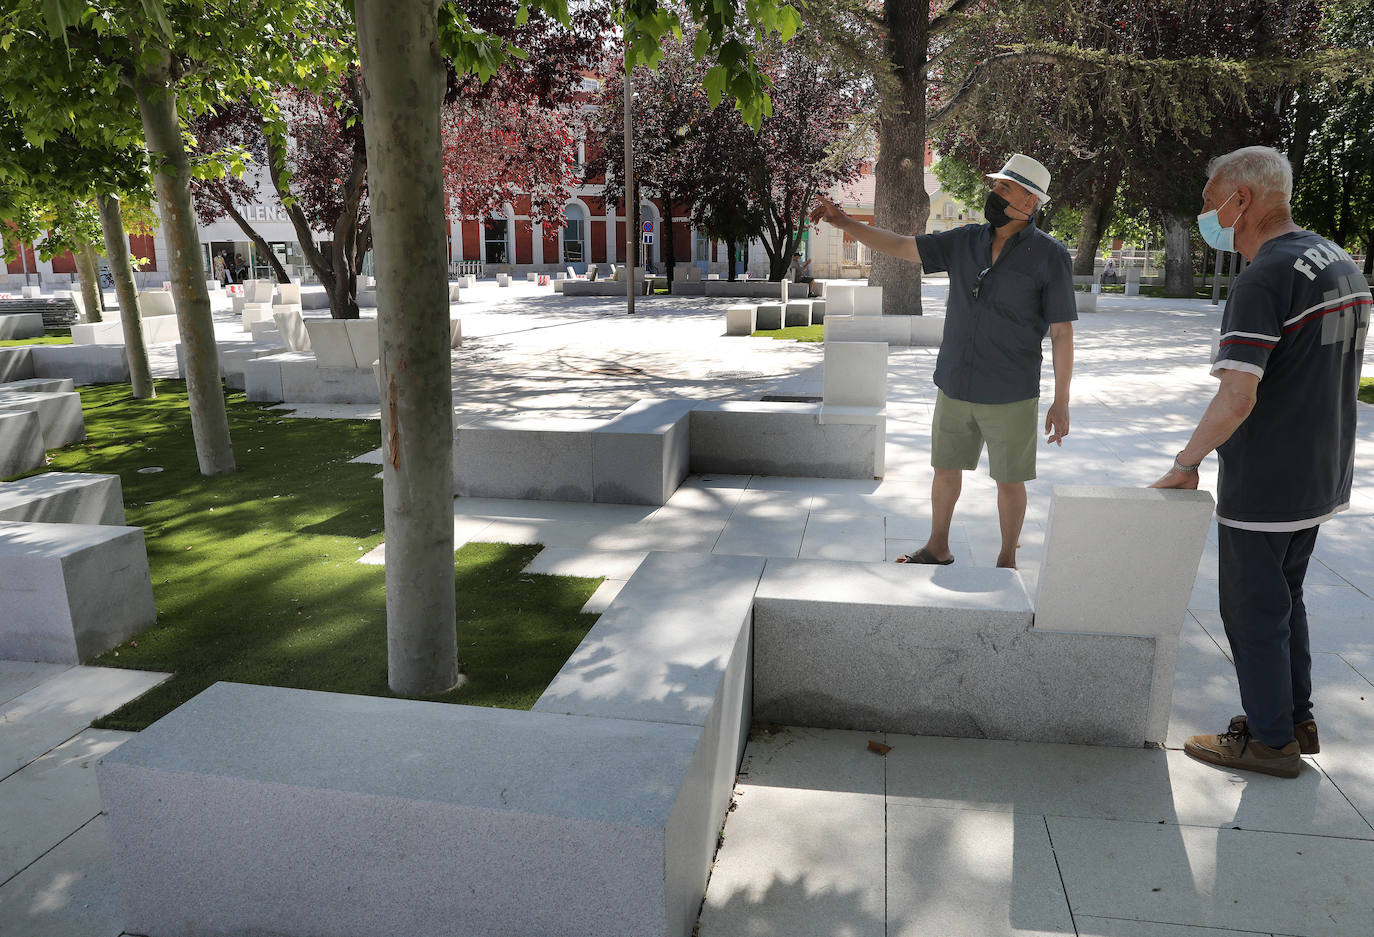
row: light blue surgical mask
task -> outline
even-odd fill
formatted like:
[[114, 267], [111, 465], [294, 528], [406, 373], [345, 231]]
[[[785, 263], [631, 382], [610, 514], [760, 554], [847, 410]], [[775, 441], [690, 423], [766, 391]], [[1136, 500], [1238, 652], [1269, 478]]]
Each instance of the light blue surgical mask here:
[[1200, 233], [1206, 243], [1215, 249], [1226, 252], [1231, 252], [1235, 251], [1234, 240], [1234, 226], [1243, 214], [1238, 215], [1232, 226], [1222, 227], [1219, 221], [1219, 210], [1227, 204], [1238, 193], [1234, 191], [1230, 197], [1217, 208], [1198, 215], [1197, 220]]

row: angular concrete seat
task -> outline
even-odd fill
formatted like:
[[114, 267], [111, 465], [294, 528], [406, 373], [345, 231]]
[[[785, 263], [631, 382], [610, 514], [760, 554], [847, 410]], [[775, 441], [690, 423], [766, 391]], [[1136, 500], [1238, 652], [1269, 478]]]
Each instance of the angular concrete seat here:
[[0, 659], [80, 663], [108, 649], [156, 622], [143, 530], [135, 527], [0, 521], [0, 606], [6, 610], [0, 618]]
[[253, 323], [270, 320], [277, 310], [271, 303], [246, 302], [242, 304], [241, 315], [242, 331], [251, 332]]
[[30, 471], [45, 464], [46, 456], [38, 413], [31, 410], [4, 410], [0, 404], [0, 476], [11, 476]]
[[751, 335], [756, 329], [756, 306], [740, 304], [727, 307], [726, 312], [726, 335]]
[[125, 516], [119, 475], [82, 473], [48, 472], [0, 484], [0, 520], [50, 523], [124, 525]]
[[171, 293], [164, 290], [143, 290], [138, 293], [139, 306], [141, 317], [148, 318], [162, 316], [174, 316], [176, 312], [174, 299]]
[[81, 397], [75, 392], [33, 392], [0, 390], [0, 409], [15, 410], [32, 410], [38, 413], [45, 449], [56, 449], [85, 438], [84, 419], [81, 408]]
[[777, 330], [782, 328], [784, 323], [783, 311], [785, 306], [780, 302], [762, 302], [755, 305], [755, 320], [757, 330]]
[[789, 300], [784, 307], [784, 327], [804, 327], [812, 324], [811, 315], [811, 303], [806, 300]]
[[71, 392], [75, 390], [75, 383], [71, 377], [35, 377], [0, 383], [0, 392], [8, 391], [30, 393]]
[[41, 313], [21, 313], [19, 314], [0, 314], [0, 340], [14, 340], [44, 336], [45, 331]]
[[301, 288], [299, 284], [293, 283], [285, 283], [276, 285], [276, 296], [272, 301], [272, 305], [292, 305], [299, 306], [301, 302]]
[[357, 364], [349, 337], [346, 320], [340, 320], [312, 317], [303, 319], [305, 328], [309, 336], [311, 348], [320, 367], [344, 368], [356, 368]]
[[274, 312], [273, 316], [284, 343], [289, 351], [308, 351], [312, 350], [309, 333], [306, 329], [302, 315], [299, 311], [292, 310], [284, 312]]
[[353, 353], [354, 367], [370, 369], [379, 356], [378, 321], [374, 318], [345, 320], [347, 335]]
[[1057, 632], [1138, 635], [1152, 638], [1154, 654], [1146, 672], [1153, 675], [1145, 740], [1163, 744], [1167, 735], [1179, 639], [1214, 508], [1209, 492], [1096, 486], [1054, 486], [1036, 598], [1036, 629]]

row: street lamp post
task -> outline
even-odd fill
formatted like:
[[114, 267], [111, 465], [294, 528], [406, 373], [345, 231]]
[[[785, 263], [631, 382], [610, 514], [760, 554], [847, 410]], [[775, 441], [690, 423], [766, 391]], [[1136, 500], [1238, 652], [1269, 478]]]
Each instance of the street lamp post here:
[[627, 314], [635, 314], [634, 240], [636, 232], [631, 209], [634, 190], [632, 126], [633, 86], [627, 45], [624, 95], [625, 109], [625, 138], [624, 142], [625, 172], [624, 196], [622, 202], [625, 218], [625, 229], [627, 300]]

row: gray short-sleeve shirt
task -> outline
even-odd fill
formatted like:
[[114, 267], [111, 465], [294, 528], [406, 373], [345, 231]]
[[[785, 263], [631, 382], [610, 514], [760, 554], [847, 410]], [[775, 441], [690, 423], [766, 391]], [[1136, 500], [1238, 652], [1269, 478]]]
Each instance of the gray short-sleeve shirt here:
[[983, 404], [1009, 403], [1039, 396], [1043, 341], [1051, 323], [1073, 321], [1077, 318], [1070, 257], [1063, 245], [1031, 224], [1011, 236], [994, 265], [991, 259], [993, 230], [990, 224], [972, 225], [915, 237], [925, 272], [949, 271], [950, 284], [945, 327], [934, 376], [935, 384], [951, 398]]

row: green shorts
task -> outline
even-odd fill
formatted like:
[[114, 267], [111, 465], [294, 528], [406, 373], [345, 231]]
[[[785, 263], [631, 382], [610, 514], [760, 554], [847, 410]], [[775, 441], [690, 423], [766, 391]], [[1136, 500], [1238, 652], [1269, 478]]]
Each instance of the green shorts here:
[[1026, 482], [1036, 477], [1038, 397], [1005, 404], [979, 404], [953, 399], [938, 390], [932, 426], [931, 466], [942, 469], [969, 470], [976, 469], [985, 440], [988, 448], [990, 475], [995, 481], [1006, 483]]

